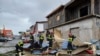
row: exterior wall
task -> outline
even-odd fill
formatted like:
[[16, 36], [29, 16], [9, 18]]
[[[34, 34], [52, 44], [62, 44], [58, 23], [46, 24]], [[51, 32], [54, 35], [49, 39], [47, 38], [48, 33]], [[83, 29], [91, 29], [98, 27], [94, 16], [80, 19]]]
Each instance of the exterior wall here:
[[34, 29], [34, 27], [33, 25], [30, 29], [30, 33], [33, 33]]
[[[62, 10], [53, 15], [48, 19], [48, 28], [50, 28], [55, 26], [60, 25], [65, 22], [65, 15], [64, 10]], [[57, 21], [56, 17], [57, 19], [57, 16], [60, 16], [60, 20]]]
[[42, 31], [44, 31], [44, 24], [39, 23], [38, 25], [37, 23], [37, 28], [38, 26], [37, 30], [41, 32]]
[[93, 33], [96, 40], [100, 40], [100, 18], [94, 18], [93, 23], [94, 23], [93, 28]]
[[48, 23], [47, 22], [43, 24], [44, 28], [44, 30], [48, 29]]
[[[68, 37], [69, 29], [72, 28], [72, 30], [73, 28], [72, 33], [76, 35], [75, 36], [79, 38], [82, 42], [85, 41], [90, 41], [92, 39], [98, 39], [96, 40], [100, 39], [100, 18], [92, 17], [91, 18], [85, 19], [80, 21], [65, 25], [60, 27], [54, 28], [54, 34], [56, 32], [58, 36], [59, 34], [59, 38], [62, 37], [63, 39], [67, 39]], [[48, 28], [50, 28], [54, 27], [58, 25], [62, 25], [61, 24], [71, 20], [75, 19], [80, 18], [79, 11], [82, 7], [87, 6], [88, 6], [88, 15], [91, 15], [92, 10], [91, 9], [92, 5], [91, 7], [91, 0], [86, 1], [88, 0], [83, 0], [81, 1], [77, 0], [77, 2], [72, 4], [72, 5], [65, 8], [65, 12], [64, 10], [60, 11], [49, 18], [48, 21], [49, 21], [52, 23], [48, 25]], [[95, 14], [98, 14], [99, 16], [100, 12], [100, 5], [99, 7], [100, 3], [100, 0], [95, 0], [94, 4], [95, 3], [94, 11], [95, 9]], [[58, 22], [56, 19], [57, 14], [58, 15], [62, 15], [60, 20]], [[85, 2], [82, 2], [83, 1]]]
[[[77, 22], [69, 24], [64, 26], [58, 27], [61, 31], [61, 34], [63, 39], [67, 39], [68, 37], [69, 29], [71, 28], [75, 29], [74, 28], [76, 29], [78, 26], [79, 29], [73, 31], [73, 34], [75, 34], [75, 36], [81, 40], [82, 42], [85, 41], [90, 41], [90, 39], [93, 39], [93, 19], [95, 18], [91, 18]], [[77, 33], [78, 34], [76, 34], [76, 33]]]
[[13, 37], [13, 33], [12, 30], [3, 30], [3, 33], [5, 37], [11, 37], [12, 38]]

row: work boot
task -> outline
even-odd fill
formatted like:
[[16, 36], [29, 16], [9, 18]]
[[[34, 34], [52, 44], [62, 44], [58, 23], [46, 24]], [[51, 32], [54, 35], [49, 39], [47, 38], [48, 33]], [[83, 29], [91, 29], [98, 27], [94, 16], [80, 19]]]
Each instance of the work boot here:
[[66, 52], [69, 54], [69, 51]]
[[19, 56], [18, 52], [17, 54], [16, 52], [15, 56]]
[[33, 52], [34, 51], [30, 51], [31, 55]]
[[70, 54], [73, 52], [69, 50], [68, 49], [67, 53]]
[[33, 53], [33, 49], [30, 49], [30, 53], [32, 54]]
[[69, 54], [73, 53], [71, 52], [73, 51], [69, 51]]

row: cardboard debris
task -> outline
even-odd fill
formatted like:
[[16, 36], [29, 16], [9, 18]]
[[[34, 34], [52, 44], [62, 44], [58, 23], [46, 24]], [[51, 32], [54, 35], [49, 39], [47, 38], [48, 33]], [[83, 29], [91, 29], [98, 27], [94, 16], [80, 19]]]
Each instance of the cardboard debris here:
[[82, 47], [84, 48], [79, 48], [73, 51], [72, 54], [77, 54], [83, 51], [89, 49], [85, 47], [86, 48]]
[[77, 37], [77, 38], [74, 39], [72, 43], [73, 45], [78, 46], [90, 45], [93, 43], [88, 42], [84, 42], [80, 40], [81, 39]]
[[60, 48], [60, 46], [58, 42], [54, 41], [53, 44], [52, 49], [56, 49]]
[[93, 54], [96, 54], [96, 46], [94, 45], [90, 46], [92, 47]]
[[72, 44], [76, 46], [81, 46], [85, 44], [80, 40], [81, 39], [77, 37], [77, 38], [74, 39], [72, 43]]
[[62, 50], [55, 55], [58, 56], [61, 54], [66, 55], [64, 54], [68, 54], [67, 51], [68, 50]]
[[91, 48], [91, 49], [93, 52], [94, 55], [96, 50], [96, 49], [95, 45], [90, 45], [87, 47], [82, 47], [78, 48], [71, 53], [73, 54], [77, 54], [82, 52]]

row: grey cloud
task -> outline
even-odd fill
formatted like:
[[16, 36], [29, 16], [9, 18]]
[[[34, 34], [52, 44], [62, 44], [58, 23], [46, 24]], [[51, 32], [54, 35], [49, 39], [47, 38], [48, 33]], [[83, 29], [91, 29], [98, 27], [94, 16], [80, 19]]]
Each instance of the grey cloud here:
[[[12, 29], [16, 32], [18, 32], [18, 30], [23, 30], [24, 28], [24, 30], [28, 28], [29, 28], [29, 26], [33, 24], [37, 21], [46, 20], [45, 15], [46, 17], [48, 13], [49, 13], [60, 5], [63, 4], [67, 3], [69, 0], [0, 0], [0, 29], [2, 27], [2, 23], [3, 24], [7, 25], [7, 27]], [[25, 22], [23, 21], [26, 20]]]

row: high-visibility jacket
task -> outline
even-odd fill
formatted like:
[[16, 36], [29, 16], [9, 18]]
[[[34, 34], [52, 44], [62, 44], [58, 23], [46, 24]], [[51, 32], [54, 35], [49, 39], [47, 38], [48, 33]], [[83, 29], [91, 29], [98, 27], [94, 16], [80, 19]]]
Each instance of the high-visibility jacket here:
[[23, 46], [23, 41], [19, 41], [17, 45], [21, 47]]
[[30, 36], [30, 40], [34, 40], [34, 36]]
[[68, 42], [72, 42], [73, 40], [74, 39], [70, 37], [69, 39], [68, 37]]
[[44, 36], [41, 35], [39, 38], [40, 40], [44, 40]]
[[53, 39], [51, 35], [48, 35], [47, 39], [50, 40], [52, 40]]

